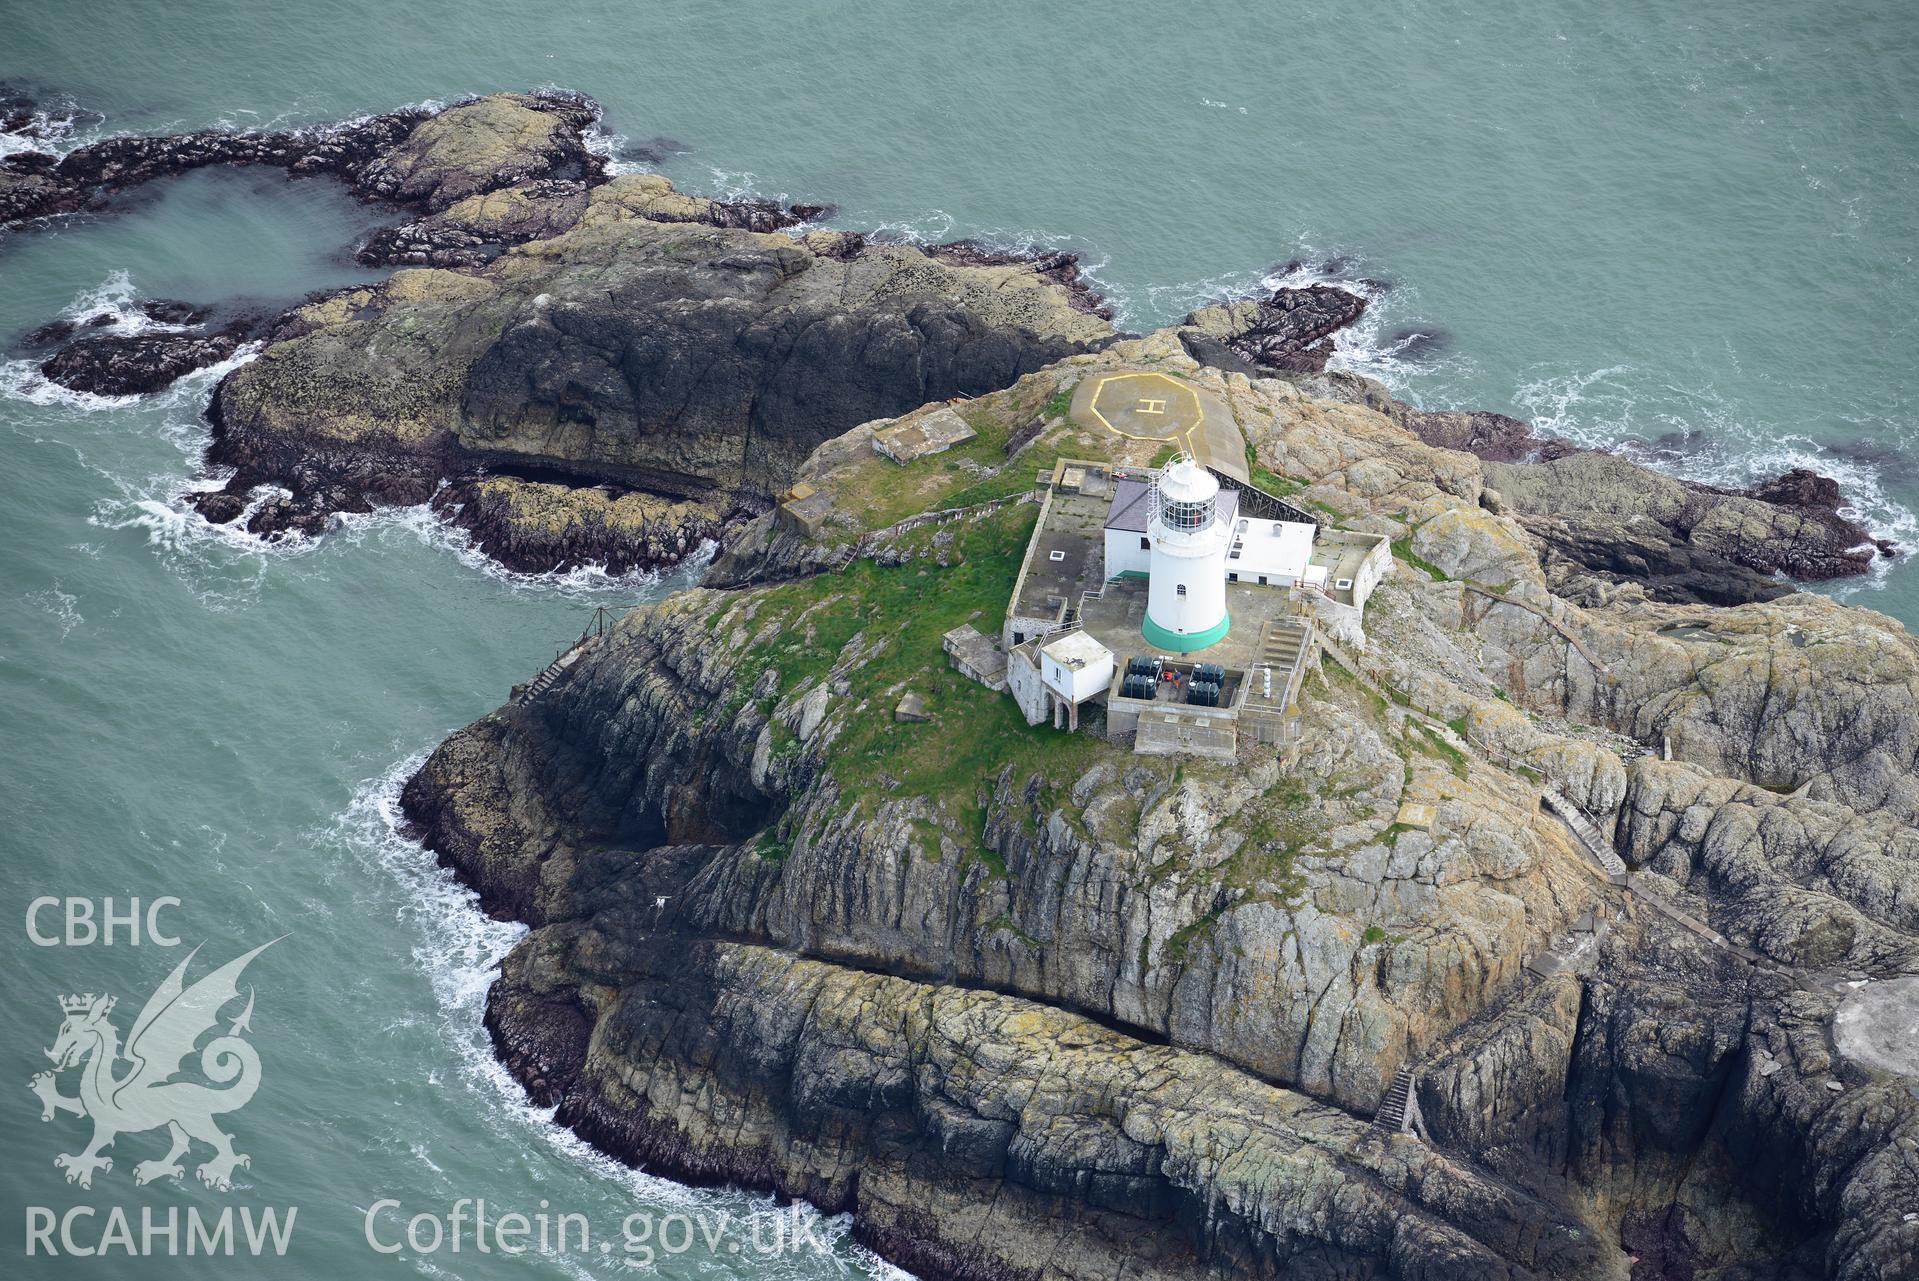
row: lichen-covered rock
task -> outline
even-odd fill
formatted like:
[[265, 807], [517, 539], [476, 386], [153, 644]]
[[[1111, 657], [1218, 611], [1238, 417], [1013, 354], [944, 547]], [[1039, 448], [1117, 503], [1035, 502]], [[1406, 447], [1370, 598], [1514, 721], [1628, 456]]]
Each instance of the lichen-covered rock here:
[[1885, 813], [1860, 813], [1845, 806], [1777, 793], [1704, 772], [1696, 766], [1647, 759], [1636, 762], [1618, 836], [1623, 854], [1634, 863], [1706, 892], [1727, 932], [1784, 964], [1807, 967], [1886, 970], [1919, 967], [1919, 831]]
[[[1129, 1039], [1208, 1056], [1208, 1080], [1262, 1079], [1332, 1107], [1367, 1113], [1399, 1068], [1415, 1070], [1427, 1127], [1442, 1151], [1469, 1156], [1505, 1197], [1541, 1196], [1660, 1268], [1756, 1277], [1784, 1258], [1847, 1277], [1900, 1277], [1918, 1236], [1892, 1211], [1915, 1187], [1899, 1156], [1919, 1103], [1830, 1051], [1829, 965], [1900, 974], [1918, 967], [1909, 880], [1912, 643], [1894, 623], [1814, 596], [1722, 609], [1654, 603], [1630, 592], [1591, 609], [1560, 599], [1518, 520], [1482, 507], [1481, 459], [1415, 442], [1386, 413], [1198, 364], [1163, 333], [1071, 359], [1064, 377], [1158, 361], [1217, 392], [1248, 431], [1257, 458], [1354, 526], [1394, 537], [1400, 562], [1366, 607], [1364, 639], [1306, 684], [1297, 765], [1250, 757], [1233, 769], [1124, 756], [1088, 738], [1023, 727], [1008, 703], [945, 670], [938, 635], [981, 614], [973, 587], [1010, 576], [1020, 543], [1019, 507], [820, 542], [809, 560], [765, 517], [736, 539], [714, 581], [754, 586], [681, 594], [632, 614], [552, 689], [453, 736], [408, 786], [404, 803], [432, 845], [493, 904], [536, 923], [490, 1018], [504, 1054], [594, 1141], [695, 1178], [741, 1179], [853, 1210], [865, 1240], [937, 1277], [1007, 1266], [1108, 1218], [1115, 1187], [1142, 1220], [1124, 1229], [1169, 1276], [1301, 1266], [1294, 1240], [1233, 1227], [1173, 1264], [1185, 1189], [1235, 1207], [1225, 1168], [1184, 1177], [1067, 1119], [1072, 1180], [1018, 1138], [1022, 1117], [941, 1093], [945, 1060], [904, 1073], [873, 1048], [894, 1024], [876, 1005], [938, 1003], [948, 983], [1034, 1011], [1091, 1013]], [[1335, 1186], [1312, 1234], [1353, 1275], [1442, 1272], [1432, 1237], [1377, 1257], [1350, 1217], [1371, 1213], [1367, 1177], [1317, 1145], [1301, 1177]], [[1636, 867], [1626, 888], [1538, 801], [1549, 783]], [[854, 1020], [797, 1030], [752, 956], [780, 956], [776, 973]], [[823, 489], [873, 459], [869, 427], [816, 450], [803, 473]], [[862, 1116], [909, 1109], [876, 1148], [863, 1121], [815, 1105], [850, 1096]], [[1058, 1275], [1112, 1275], [1098, 1231]], [[669, 979], [646, 958], [700, 948], [713, 962]], [[1071, 384], [1039, 374], [1012, 400], [1029, 405]], [[991, 1079], [1029, 1050], [988, 1038]], [[923, 695], [931, 721], [896, 720], [906, 691]], [[1579, 1264], [1598, 1276], [1622, 1263], [1610, 1246]], [[1109, 1079], [1075, 1059], [1073, 1081]]]
[[1143, 1042], [1072, 1014], [1001, 995], [884, 976], [738, 944], [637, 939], [617, 895], [606, 894], [598, 914], [534, 933], [514, 951], [488, 1005], [488, 1025], [505, 1046], [554, 1043], [551, 1028], [581, 1006], [594, 1008], [599, 1024], [576, 1070], [568, 1060], [540, 1063], [560, 1117], [599, 1144], [682, 1179], [748, 1181], [854, 1215], [855, 1235], [921, 1275], [1070, 1278], [1287, 1277], [1326, 1267], [1357, 1278], [1623, 1278], [1624, 1261], [1553, 1204], [1515, 1191], [1447, 1157], [1191, 1053]]
[[599, 487], [581, 488], [491, 475], [450, 484], [434, 494], [433, 508], [473, 535], [476, 546], [509, 568], [532, 574], [595, 565], [610, 573], [674, 564], [723, 532], [729, 512], [725, 502], [672, 500], [638, 492], [615, 493]]
[[405, 139], [362, 167], [357, 183], [363, 193], [437, 212], [480, 193], [540, 178], [582, 178], [595, 162], [584, 146], [583, 130], [598, 118], [598, 106], [578, 95], [548, 94], [499, 94], [450, 106], [418, 124]]
[[587, 183], [571, 179], [539, 179], [515, 186], [472, 194], [421, 220], [374, 232], [356, 252], [356, 258], [366, 266], [393, 265], [468, 267], [483, 265], [513, 245], [558, 234], [578, 221], [587, 204]]
[[[1880, 552], [1868, 532], [1828, 507], [1778, 501], [1680, 483], [1613, 454], [1581, 453], [1538, 464], [1487, 463], [1486, 481], [1535, 535], [1577, 564], [1642, 581], [1648, 592], [1667, 600], [1729, 604], [1774, 598], [1790, 588], [1765, 581], [1778, 573], [1815, 581], [1862, 572]], [[1800, 491], [1768, 491], [1775, 499], [1800, 496]]]
[[290, 490], [307, 528], [319, 528], [332, 511], [365, 509], [360, 481], [368, 473], [405, 476], [404, 501], [426, 501], [439, 479], [475, 469], [531, 470], [722, 503], [777, 493], [815, 444], [860, 422], [901, 413], [931, 400], [993, 391], [1056, 358], [1105, 340], [1111, 327], [1029, 266], [952, 266], [911, 245], [872, 245], [847, 258], [821, 256], [788, 237], [647, 217], [663, 197], [655, 185], [620, 180], [593, 187], [577, 220], [561, 233], [515, 246], [473, 271], [405, 269], [380, 286], [354, 289], [300, 310], [282, 340], [223, 383], [214, 408], [214, 462], [235, 468], [228, 495], [270, 483]]
[[331, 174], [348, 180], [360, 194], [418, 208], [440, 210], [467, 196], [542, 177], [583, 178], [597, 173], [598, 161], [584, 146], [584, 130], [598, 118], [598, 105], [578, 94], [547, 91], [533, 94], [501, 94], [459, 102], [439, 112], [414, 107], [325, 127], [268, 131], [208, 130], [180, 135], [114, 137], [58, 156], [32, 151], [0, 158], [0, 225], [90, 208], [112, 193], [161, 177], [216, 165], [270, 165], [296, 176]]

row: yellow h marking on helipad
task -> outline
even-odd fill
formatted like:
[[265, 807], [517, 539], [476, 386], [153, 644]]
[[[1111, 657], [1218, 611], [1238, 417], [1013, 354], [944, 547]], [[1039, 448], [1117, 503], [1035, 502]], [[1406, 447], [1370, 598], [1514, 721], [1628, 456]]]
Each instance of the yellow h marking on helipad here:
[[[1092, 418], [1115, 435], [1132, 440], [1171, 440], [1185, 444], [1190, 451], [1193, 447], [1191, 438], [1205, 414], [1195, 390], [1166, 375], [1154, 372], [1136, 371], [1099, 377], [1085, 406]], [[1133, 414], [1169, 418], [1168, 422], [1148, 435], [1126, 431], [1106, 417], [1099, 407], [1099, 399], [1105, 388], [1114, 384], [1127, 384], [1144, 389], [1163, 390], [1166, 394], [1158, 397], [1135, 396]], [[1177, 399], [1182, 407], [1177, 410], [1170, 408]]]

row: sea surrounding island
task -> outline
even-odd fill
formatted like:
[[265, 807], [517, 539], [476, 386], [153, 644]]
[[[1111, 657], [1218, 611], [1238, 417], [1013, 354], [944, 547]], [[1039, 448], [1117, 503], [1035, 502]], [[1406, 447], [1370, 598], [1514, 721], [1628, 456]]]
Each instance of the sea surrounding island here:
[[701, 5], [370, 17], [327, 3], [289, 14], [23, 13], [0, 70], [0, 421], [6, 425], [9, 936], [6, 1214], [22, 1275], [430, 1275], [1034, 1278], [1899, 1278], [1919, 1273], [1919, 914], [1919, 661], [1911, 573], [1911, 32], [1892, 6], [1704, 20], [1564, 10], [1391, 11], [1360, 32], [1323, 15], [1221, 10], [1182, 24], [1011, 7], [952, 17], [800, 9], [763, 24]]

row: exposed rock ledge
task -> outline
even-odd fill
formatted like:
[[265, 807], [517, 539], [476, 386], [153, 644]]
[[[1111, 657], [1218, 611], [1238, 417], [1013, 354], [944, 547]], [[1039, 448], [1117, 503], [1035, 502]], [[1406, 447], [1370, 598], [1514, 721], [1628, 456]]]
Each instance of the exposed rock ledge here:
[[[375, 233], [358, 252], [367, 264], [419, 265], [382, 284], [317, 298], [271, 325], [262, 357], [224, 380], [212, 403], [213, 464], [232, 469], [230, 484], [193, 499], [211, 520], [245, 519], [254, 533], [318, 532], [335, 512], [431, 500], [454, 516], [508, 563], [527, 569], [655, 564], [711, 537], [728, 516], [761, 508], [815, 444], [863, 421], [904, 413], [928, 401], [992, 392], [1056, 358], [1110, 341], [1114, 330], [1069, 253], [1006, 254], [968, 243], [929, 247], [874, 241], [853, 232], [770, 235], [825, 210], [687, 196], [652, 174], [608, 179], [585, 139], [599, 112], [590, 99], [551, 93], [501, 95], [310, 130], [109, 139], [56, 159], [32, 152], [0, 161], [0, 224], [95, 207], [115, 192], [158, 176], [213, 164], [265, 164], [344, 178], [358, 195], [415, 211], [415, 221]], [[45, 362], [47, 375], [69, 386], [112, 394], [149, 390], [188, 369], [226, 358], [250, 332], [86, 337]], [[636, 490], [668, 495], [641, 515]]]
[[[466, 495], [481, 471], [538, 478], [538, 503], [439, 502], [440, 509], [486, 525], [484, 543], [523, 569], [649, 564], [668, 549], [702, 543], [719, 520], [760, 509], [816, 445], [862, 422], [902, 414], [930, 400], [990, 393], [1056, 358], [1111, 342], [1110, 314], [1067, 253], [879, 243], [847, 230], [775, 236], [824, 210], [684, 195], [654, 174], [609, 179], [586, 139], [600, 109], [581, 95], [547, 91], [476, 98], [435, 112], [417, 107], [324, 128], [111, 138], [57, 158], [29, 151], [0, 160], [0, 225], [93, 207], [138, 182], [213, 164], [261, 164], [341, 178], [360, 196], [410, 210], [414, 221], [374, 233], [358, 251], [364, 263], [419, 267], [384, 284], [316, 299], [280, 320], [174, 333], [85, 334], [43, 362], [45, 376], [74, 389], [116, 395], [149, 391], [265, 336], [266, 356], [228, 377], [214, 403], [212, 463], [233, 469], [230, 484], [194, 499], [211, 520], [246, 519], [260, 535], [320, 531], [335, 512], [430, 500], [449, 479]], [[1505, 504], [1552, 553], [1556, 587], [1581, 599], [1600, 599], [1623, 579], [1667, 600], [1721, 603], [1776, 598], [1789, 583], [1860, 573], [1891, 547], [1842, 514], [1832, 482], [1797, 473], [1744, 493], [1683, 484], [1619, 459], [1588, 454], [1500, 414], [1415, 411], [1361, 378], [1324, 372], [1336, 333], [1364, 313], [1361, 295], [1322, 283], [1199, 309], [1176, 331], [1187, 354], [1222, 371], [1290, 378], [1319, 393], [1381, 408], [1423, 440], [1511, 465], [1489, 480], [1487, 503]], [[599, 486], [695, 504], [674, 526], [606, 518]], [[538, 509], [533, 525], [510, 531], [506, 523]]]
[[[1525, 529], [1482, 505], [1489, 463], [1420, 442], [1384, 412], [1198, 366], [1170, 331], [1064, 361], [970, 407], [991, 432], [1009, 432], [1103, 367], [1159, 367], [1207, 386], [1248, 433], [1257, 460], [1350, 525], [1391, 535], [1405, 553], [1367, 607], [1367, 644], [1307, 682], [1301, 762], [1290, 775], [1255, 754], [1232, 767], [1131, 757], [1090, 738], [1020, 726], [1009, 703], [948, 671], [937, 638], [954, 622], [993, 616], [1032, 516], [1018, 503], [903, 531], [868, 468], [934, 509], [984, 482], [951, 459], [876, 462], [856, 434], [818, 449], [802, 471], [844, 516], [810, 562], [764, 517], [729, 536], [727, 580], [757, 586], [683, 592], [630, 614], [539, 697], [506, 707], [449, 738], [405, 788], [403, 805], [427, 841], [496, 910], [532, 924], [489, 1000], [488, 1025], [513, 1072], [596, 1145], [683, 1178], [745, 1182], [851, 1211], [860, 1238], [927, 1277], [1499, 1277], [1893, 1281], [1919, 1269], [1917, 1081], [1840, 1052], [1832, 1031], [1846, 976], [1919, 973], [1919, 920], [1906, 889], [1919, 865], [1919, 646], [1893, 621], [1808, 594], [1730, 609], [1662, 604], [1623, 589], [1592, 609], [1556, 597]], [[1592, 814], [1635, 870], [1633, 894], [1607, 883], [1538, 801], [1542, 779]], [[1433, 1145], [1360, 1125], [1398, 1068], [1415, 1069]], [[1037, 453], [1098, 446], [1052, 420], [1028, 440]], [[1568, 929], [1589, 910], [1610, 919], [1607, 938], [1567, 951]], [[904, 687], [922, 693], [932, 721], [899, 724], [890, 713]], [[1406, 801], [1433, 805], [1430, 829], [1397, 822]]]
[[[1602, 600], [1623, 582], [1666, 602], [1726, 605], [1776, 599], [1795, 590], [1789, 580], [1820, 581], [1860, 574], [1897, 549], [1844, 512], [1838, 482], [1800, 468], [1742, 491], [1679, 480], [1615, 453], [1584, 449], [1560, 437], [1540, 437], [1528, 423], [1493, 412], [1418, 411], [1372, 380], [1341, 372], [1309, 374], [1275, 371], [1313, 394], [1379, 411], [1428, 445], [1471, 453], [1487, 463], [1482, 501], [1490, 510], [1511, 513], [1547, 551], [1555, 589], [1581, 600]], [[1210, 365], [1233, 367], [1196, 351]]]

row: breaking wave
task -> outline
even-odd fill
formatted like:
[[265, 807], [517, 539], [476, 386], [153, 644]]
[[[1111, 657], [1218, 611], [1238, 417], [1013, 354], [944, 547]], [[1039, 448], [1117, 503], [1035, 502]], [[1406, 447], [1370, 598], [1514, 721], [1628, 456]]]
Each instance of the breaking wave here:
[[0, 133], [0, 160], [11, 155], [33, 152], [59, 156], [94, 141], [100, 136], [98, 131], [103, 119], [98, 113], [83, 109], [71, 95], [61, 94], [33, 109], [22, 130]]
[[[1867, 444], [1850, 448], [1818, 442], [1809, 435], [1754, 421], [1728, 403], [1714, 388], [1647, 387], [1626, 364], [1579, 372], [1542, 372], [1518, 385], [1513, 402], [1542, 434], [1558, 435], [1590, 448], [1614, 450], [1676, 478], [1719, 487], [1743, 488], [1801, 467], [1837, 480], [1844, 503], [1841, 513], [1899, 545], [1896, 557], [1876, 559], [1867, 577], [1834, 581], [1821, 589], [1838, 596], [1885, 588], [1891, 570], [1919, 550], [1919, 515], [1890, 492], [1887, 473], [1901, 464], [1897, 449], [1878, 450]], [[1862, 428], [1861, 440], [1869, 442], [1873, 428]]]
[[[601, 1193], [620, 1206], [613, 1219], [639, 1206], [730, 1215], [736, 1221], [781, 1210], [772, 1198], [740, 1191], [695, 1189], [626, 1165], [598, 1151], [554, 1120], [556, 1109], [536, 1107], [495, 1055], [483, 1022], [486, 997], [504, 957], [526, 932], [525, 925], [491, 919], [480, 909], [478, 895], [460, 884], [406, 828], [400, 802], [402, 787], [427, 759], [416, 753], [364, 784], [321, 841], [351, 857], [374, 883], [388, 886], [399, 899], [398, 916], [411, 939], [410, 958], [430, 984], [436, 1008], [430, 1013], [434, 1029], [454, 1060], [457, 1078], [486, 1111], [486, 1120], [504, 1142], [541, 1148], [604, 1184]], [[833, 1251], [833, 1259], [755, 1260], [749, 1265], [755, 1278], [812, 1277], [821, 1262], [838, 1262], [841, 1272], [893, 1281], [909, 1281], [911, 1277], [852, 1241], [850, 1215], [821, 1216], [806, 1206], [799, 1212], [815, 1214], [817, 1235]], [[632, 1270], [623, 1260], [556, 1256], [571, 1274], [582, 1277]], [[416, 1146], [413, 1155], [422, 1165], [436, 1169], [428, 1154]]]

